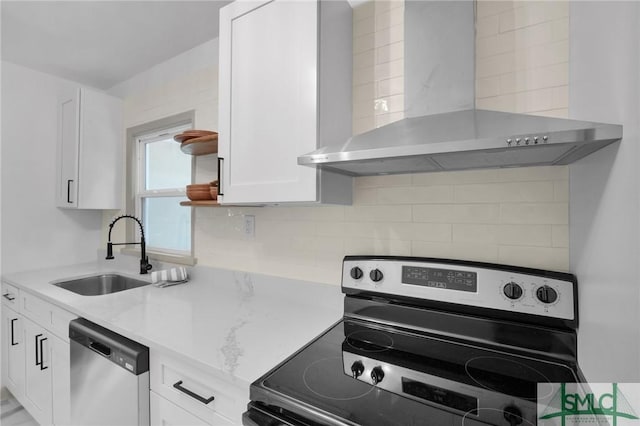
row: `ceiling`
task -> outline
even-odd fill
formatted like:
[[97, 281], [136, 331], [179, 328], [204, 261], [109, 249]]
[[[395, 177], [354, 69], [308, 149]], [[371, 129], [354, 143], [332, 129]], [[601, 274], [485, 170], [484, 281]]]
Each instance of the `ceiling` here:
[[4, 60], [100, 89], [107, 89], [153, 66], [218, 36], [218, 9], [230, 2], [220, 0], [194, 1], [10, 1], [2, 0], [1, 5], [1, 53]]

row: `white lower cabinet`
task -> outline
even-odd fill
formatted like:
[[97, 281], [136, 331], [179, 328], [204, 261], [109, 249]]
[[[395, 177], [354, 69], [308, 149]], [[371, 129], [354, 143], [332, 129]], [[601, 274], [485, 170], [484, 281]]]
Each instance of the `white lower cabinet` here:
[[152, 426], [160, 425], [161, 426], [209, 426], [210, 424], [192, 414], [184, 409], [151, 391], [150, 394], [150, 420]]
[[[70, 421], [70, 347], [68, 339], [68, 322], [76, 316], [37, 297], [14, 288], [13, 293], [15, 297], [2, 302], [2, 369], [3, 383], [16, 398], [40, 425], [68, 425]], [[3, 291], [8, 287], [3, 283]], [[18, 299], [22, 303], [15, 303]]]
[[[241, 417], [247, 402], [243, 393], [236, 384], [217, 376], [213, 371], [207, 371], [203, 368], [168, 355], [150, 350], [150, 386], [153, 400], [154, 395], [162, 399], [155, 402], [161, 406], [161, 412], [154, 414], [153, 403], [151, 417], [152, 425], [161, 424], [191, 424], [221, 426], [241, 424]], [[161, 422], [161, 416], [167, 416], [166, 423]], [[192, 423], [198, 420], [202, 423]]]
[[2, 382], [15, 397], [20, 398], [24, 393], [24, 376], [25, 354], [25, 342], [23, 332], [23, 327], [24, 321], [21, 315], [3, 304], [2, 309]]
[[25, 373], [24, 398], [23, 405], [40, 425], [52, 423], [52, 412], [53, 408], [52, 404], [51, 357], [50, 353], [51, 343], [50, 344], [51, 337], [45, 329], [29, 320], [25, 318], [24, 323], [25, 359]]

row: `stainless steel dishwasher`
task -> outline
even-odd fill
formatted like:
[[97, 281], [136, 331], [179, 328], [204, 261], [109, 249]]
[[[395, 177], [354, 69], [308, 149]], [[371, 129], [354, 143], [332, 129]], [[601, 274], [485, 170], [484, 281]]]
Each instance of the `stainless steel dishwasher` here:
[[69, 326], [71, 371], [71, 424], [76, 425], [95, 425], [114, 426], [149, 425], [149, 351], [147, 347], [82, 318], [70, 322]]

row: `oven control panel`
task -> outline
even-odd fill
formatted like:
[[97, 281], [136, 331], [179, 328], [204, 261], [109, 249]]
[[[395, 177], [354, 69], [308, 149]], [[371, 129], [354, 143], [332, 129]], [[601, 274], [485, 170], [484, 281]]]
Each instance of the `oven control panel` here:
[[472, 263], [449, 263], [419, 258], [369, 258], [363, 257], [348, 257], [344, 259], [342, 286], [349, 289], [464, 305], [569, 320], [575, 320], [575, 303], [574, 284], [567, 273], [567, 280], [529, 273], [522, 268], [513, 267], [491, 268], [489, 264]]
[[510, 425], [509, 416], [513, 416], [519, 423], [536, 424], [536, 413], [537, 407], [535, 402], [513, 397], [479, 386], [472, 385], [417, 371], [347, 351], [343, 351], [343, 367], [344, 373], [356, 379], [401, 396], [426, 404], [444, 408], [466, 418], [495, 425]]

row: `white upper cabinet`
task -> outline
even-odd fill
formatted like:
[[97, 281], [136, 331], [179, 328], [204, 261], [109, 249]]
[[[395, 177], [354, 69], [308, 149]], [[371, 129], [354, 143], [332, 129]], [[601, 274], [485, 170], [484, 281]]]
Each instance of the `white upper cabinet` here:
[[219, 200], [222, 204], [281, 203], [322, 203], [351, 204], [352, 178], [297, 165], [297, 157], [325, 145], [347, 140], [351, 135], [352, 16], [349, 3], [340, 1], [302, 1], [275, 0], [258, 2], [234, 2], [220, 10], [219, 133], [219, 159], [221, 190]]
[[61, 97], [58, 107], [58, 123], [57, 184], [56, 203], [58, 207], [80, 209], [120, 209], [122, 205], [123, 160], [122, 156], [124, 140], [122, 100], [96, 91], [78, 87]]

